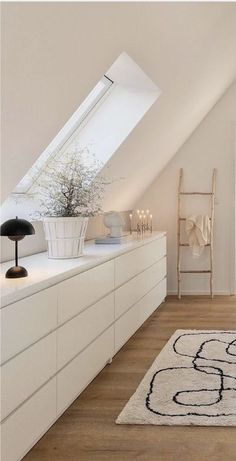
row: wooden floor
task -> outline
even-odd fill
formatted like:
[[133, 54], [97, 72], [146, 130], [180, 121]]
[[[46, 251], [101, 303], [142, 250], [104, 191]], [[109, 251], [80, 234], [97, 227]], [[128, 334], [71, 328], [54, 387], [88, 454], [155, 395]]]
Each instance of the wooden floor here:
[[28, 454], [23, 461], [130, 461], [134, 460], [143, 461], [236, 461], [236, 428], [230, 427], [210, 427], [138, 426], [120, 426], [115, 424], [115, 419], [129, 398], [136, 389], [142, 378], [159, 352], [176, 329], [236, 329], [236, 297], [217, 297], [213, 300], [205, 298], [186, 297], [180, 301], [174, 298], [169, 298], [166, 303], [161, 306], [115, 357], [111, 365], [107, 366]]

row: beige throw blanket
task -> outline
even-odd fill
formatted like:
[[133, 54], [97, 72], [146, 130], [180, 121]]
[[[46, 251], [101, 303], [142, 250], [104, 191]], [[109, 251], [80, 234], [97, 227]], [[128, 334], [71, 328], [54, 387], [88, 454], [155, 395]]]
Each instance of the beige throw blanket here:
[[210, 240], [210, 228], [211, 224], [208, 215], [193, 215], [186, 218], [185, 228], [187, 236], [188, 243], [192, 250], [193, 257], [197, 258], [200, 256], [204, 248], [204, 246], [208, 244]]

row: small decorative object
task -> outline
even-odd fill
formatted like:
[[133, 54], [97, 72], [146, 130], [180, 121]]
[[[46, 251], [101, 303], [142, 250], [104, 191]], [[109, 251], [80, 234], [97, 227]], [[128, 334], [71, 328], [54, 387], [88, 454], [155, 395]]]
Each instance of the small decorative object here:
[[16, 218], [8, 220], [2, 224], [0, 230], [1, 236], [7, 236], [11, 240], [15, 242], [15, 266], [8, 269], [5, 275], [6, 278], [19, 278], [28, 276], [27, 270], [23, 267], [18, 265], [18, 241], [22, 240], [26, 235], [30, 235], [35, 234], [34, 226], [28, 221], [24, 219], [19, 219], [16, 215]]
[[115, 244], [113, 243], [118, 244], [125, 242], [123, 241], [127, 241], [127, 236], [129, 239], [129, 235], [123, 235], [122, 230], [125, 223], [123, 217], [118, 212], [114, 211], [111, 211], [104, 214], [104, 218], [103, 221], [105, 226], [110, 229], [110, 234], [104, 237], [99, 237], [95, 239], [95, 243], [100, 244]]
[[139, 234], [143, 234], [147, 231], [148, 231], [152, 233], [152, 221], [153, 215], [151, 214], [149, 209], [146, 210], [146, 215], [144, 210], [141, 210], [141, 212], [138, 208], [136, 211], [136, 220], [135, 219], [133, 213], [130, 214], [130, 235], [133, 232], [133, 221], [136, 221], [136, 226], [134, 230], [136, 232]]
[[110, 229], [110, 233], [109, 236], [112, 237], [121, 237], [122, 235], [122, 230], [125, 223], [123, 218], [118, 212], [114, 211], [111, 211], [104, 214], [104, 219], [103, 221], [105, 226]]
[[84, 243], [89, 217], [94, 216], [101, 211], [100, 204], [103, 197], [105, 186], [108, 182], [98, 174], [102, 166], [94, 157], [90, 155], [87, 149], [76, 148], [73, 150], [63, 154], [63, 158], [56, 158], [46, 166], [43, 172], [39, 177], [34, 194], [40, 198], [41, 206], [41, 210], [40, 214], [43, 218], [44, 229], [48, 247], [48, 254], [49, 258], [62, 259], [82, 257], [84, 247]]

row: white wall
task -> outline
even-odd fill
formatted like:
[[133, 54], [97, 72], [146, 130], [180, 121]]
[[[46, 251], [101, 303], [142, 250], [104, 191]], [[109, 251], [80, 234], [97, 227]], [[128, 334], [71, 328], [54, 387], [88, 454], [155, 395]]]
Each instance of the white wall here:
[[[235, 141], [236, 103], [236, 84], [235, 82], [222, 98], [215, 106], [167, 166], [137, 203], [136, 208], [150, 208], [154, 215], [154, 228], [168, 231], [168, 293], [176, 293], [177, 288], [176, 267], [176, 246], [177, 240], [176, 236], [177, 222], [177, 190], [179, 168], [184, 167], [184, 185], [186, 190], [199, 190], [208, 191], [211, 184], [212, 168], [217, 167], [217, 177], [215, 217], [215, 235], [214, 242], [215, 246], [214, 257], [215, 279], [214, 287], [216, 293], [230, 294], [233, 283], [233, 275], [235, 240], [235, 222], [234, 218], [235, 204]], [[209, 288], [208, 275], [182, 275], [184, 293], [207, 293]], [[183, 214], [190, 214], [194, 212], [207, 212], [206, 204], [209, 199], [205, 198], [193, 198], [185, 197]], [[197, 266], [201, 269], [208, 264], [207, 253], [210, 249], [206, 249], [198, 262], [193, 260], [189, 248], [182, 248], [183, 264], [187, 269]], [[169, 135], [171, 138], [171, 126]]]
[[[235, 17], [236, 5], [232, 3], [203, 3], [125, 2], [121, 3], [51, 2], [5, 2], [2, 6], [2, 160], [2, 196], [4, 200], [72, 114], [115, 59], [125, 50], [162, 90], [161, 96], [109, 162], [109, 170], [112, 177], [123, 177], [122, 182], [116, 181], [109, 187], [103, 209], [128, 210], [156, 175], [167, 163], [209, 110], [235, 78], [236, 72], [235, 47], [236, 39]], [[29, 251], [30, 236], [20, 244], [22, 251]], [[30, 252], [41, 251], [37, 245]], [[45, 245], [42, 238], [38, 245]], [[3, 244], [9, 248], [10, 242]]]
[[235, 20], [236, 16], [236, 4], [219, 2], [96, 2], [4, 2], [2, 7], [2, 199], [4, 200], [72, 114], [108, 68], [122, 52], [126, 51], [161, 89], [161, 96], [108, 163], [111, 176], [123, 177], [122, 186], [117, 181], [109, 188], [103, 209], [127, 210], [167, 163], [230, 84], [236, 76], [236, 62], [235, 58], [236, 36]]

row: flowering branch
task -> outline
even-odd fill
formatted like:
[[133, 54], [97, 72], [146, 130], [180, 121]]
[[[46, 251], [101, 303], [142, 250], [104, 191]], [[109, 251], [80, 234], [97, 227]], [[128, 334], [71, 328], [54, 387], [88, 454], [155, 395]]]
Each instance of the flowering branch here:
[[77, 148], [73, 152], [69, 152], [63, 155], [62, 159], [54, 159], [47, 165], [39, 176], [34, 188], [33, 194], [39, 198], [40, 204], [40, 214], [46, 216], [74, 217], [77, 216], [93, 216], [97, 214], [101, 211], [101, 203], [104, 195], [105, 187], [109, 182], [103, 177], [98, 174], [101, 169], [101, 164], [92, 156], [86, 160], [85, 155], [87, 151]]

